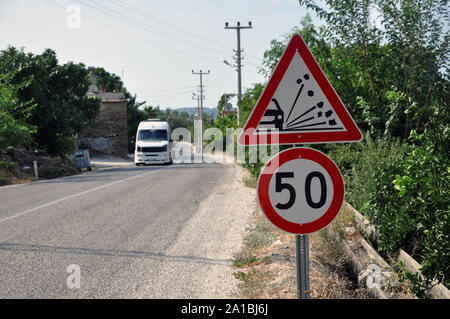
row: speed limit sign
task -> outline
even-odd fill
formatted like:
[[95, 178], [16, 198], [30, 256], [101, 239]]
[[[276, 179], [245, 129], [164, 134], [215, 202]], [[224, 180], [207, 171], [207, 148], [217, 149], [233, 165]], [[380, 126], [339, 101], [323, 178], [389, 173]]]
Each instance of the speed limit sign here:
[[266, 216], [273, 224], [284, 231], [296, 234], [307, 234], [315, 232], [325, 227], [336, 217], [342, 206], [344, 199], [344, 183], [342, 175], [337, 166], [331, 159], [321, 152], [310, 148], [290, 148], [272, 157], [261, 172], [258, 182], [257, 192], [259, 205]]

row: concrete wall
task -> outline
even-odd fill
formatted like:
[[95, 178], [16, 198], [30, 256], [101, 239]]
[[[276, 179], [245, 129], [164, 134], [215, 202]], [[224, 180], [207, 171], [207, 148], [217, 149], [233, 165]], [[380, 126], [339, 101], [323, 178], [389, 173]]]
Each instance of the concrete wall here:
[[83, 130], [79, 135], [79, 148], [89, 148], [91, 157], [102, 155], [106, 155], [126, 158], [128, 149], [127, 124], [127, 119], [126, 106], [127, 102], [124, 98], [123, 93], [100, 93], [98, 96], [102, 97], [102, 102], [99, 113], [93, 125]]

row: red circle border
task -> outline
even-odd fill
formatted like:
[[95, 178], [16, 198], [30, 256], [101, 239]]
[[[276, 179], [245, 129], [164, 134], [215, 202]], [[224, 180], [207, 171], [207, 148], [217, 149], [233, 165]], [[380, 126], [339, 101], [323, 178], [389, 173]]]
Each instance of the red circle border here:
[[[336, 164], [327, 156], [321, 152], [310, 148], [291, 148], [277, 154], [271, 158], [261, 172], [258, 181], [257, 192], [258, 202], [261, 209], [265, 214], [269, 221], [277, 227], [287, 232], [297, 234], [309, 234], [322, 229], [332, 222], [339, 212], [343, 204], [345, 191], [345, 187], [342, 175]], [[329, 208], [320, 218], [312, 222], [303, 224], [299, 224], [291, 222], [281, 217], [275, 210], [270, 202], [269, 193], [269, 186], [271, 179], [278, 168], [287, 162], [300, 158], [311, 160], [322, 166], [326, 170], [330, 176], [333, 184], [333, 198]], [[278, 160], [279, 165], [273, 165]]]

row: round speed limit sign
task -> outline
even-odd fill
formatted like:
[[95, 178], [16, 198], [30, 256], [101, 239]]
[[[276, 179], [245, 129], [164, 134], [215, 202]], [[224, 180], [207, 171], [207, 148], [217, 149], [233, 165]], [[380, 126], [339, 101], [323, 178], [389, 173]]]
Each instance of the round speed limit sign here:
[[342, 206], [344, 198], [344, 183], [343, 178], [337, 166], [331, 159], [321, 152], [310, 148], [290, 148], [273, 156], [263, 169], [259, 177], [257, 190], [258, 202], [260, 207], [270, 221], [279, 228], [285, 231], [296, 234], [307, 234], [315, 232], [325, 227], [336, 217]]

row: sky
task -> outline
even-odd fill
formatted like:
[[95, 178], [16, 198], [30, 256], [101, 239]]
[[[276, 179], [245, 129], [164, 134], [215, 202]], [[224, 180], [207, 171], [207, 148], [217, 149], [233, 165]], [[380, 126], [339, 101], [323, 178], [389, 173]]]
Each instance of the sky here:
[[[146, 101], [148, 105], [158, 106], [162, 109], [198, 106], [192, 92], [197, 93], [199, 86], [199, 75], [192, 75], [192, 70], [211, 73], [203, 76], [204, 92], [204, 107], [215, 107], [223, 93], [237, 93], [237, 72], [234, 68], [225, 64], [224, 59], [233, 64], [234, 51], [238, 47], [236, 30], [224, 30], [225, 22], [234, 27], [238, 21], [246, 27], [251, 20], [253, 28], [241, 30], [241, 44], [243, 51], [242, 83], [243, 91], [254, 83], [264, 82], [264, 77], [257, 72], [265, 50], [269, 49], [271, 39], [280, 39], [306, 15], [307, 10], [299, 5], [297, 0], [89, 0], [0, 0], [0, 51], [8, 46], [23, 47], [25, 51], [40, 54], [48, 47], [55, 51], [61, 64], [71, 61], [89, 66], [103, 67], [109, 72], [120, 76], [129, 92], [137, 95], [138, 101]], [[313, 12], [309, 12], [315, 24], [321, 24]]]

